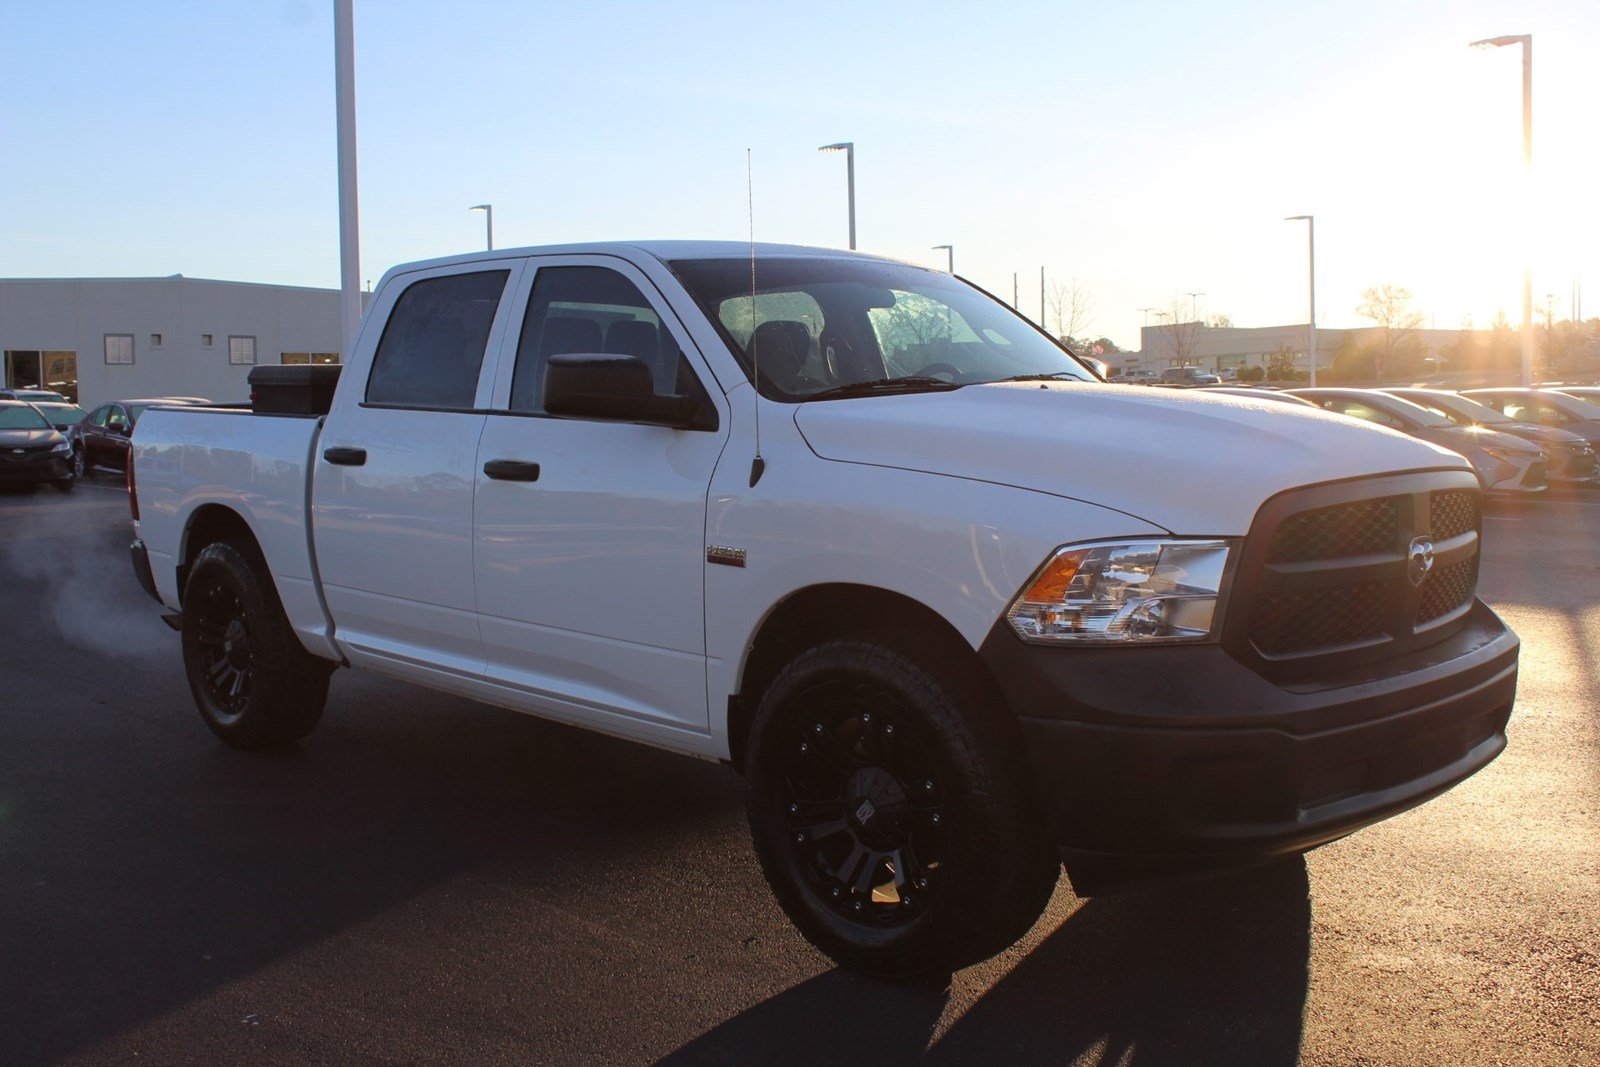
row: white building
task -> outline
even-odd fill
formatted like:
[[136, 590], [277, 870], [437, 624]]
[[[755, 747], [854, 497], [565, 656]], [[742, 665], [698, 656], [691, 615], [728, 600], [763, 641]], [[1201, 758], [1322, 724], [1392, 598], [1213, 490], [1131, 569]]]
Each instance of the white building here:
[[[1267, 365], [1279, 351], [1289, 354], [1296, 370], [1308, 371], [1308, 332], [1306, 324], [1250, 328], [1209, 326], [1195, 321], [1142, 327], [1140, 352], [1118, 354], [1113, 361], [1113, 370], [1147, 370], [1157, 372], [1172, 366], [1189, 365], [1212, 371]], [[1383, 332], [1379, 326], [1344, 329], [1319, 327], [1316, 332], [1318, 369], [1329, 369], [1340, 346], [1351, 336], [1359, 343], [1376, 342]], [[1409, 342], [1419, 345], [1424, 355], [1436, 357], [1461, 337], [1462, 330], [1412, 329], [1404, 333]]]
[[4, 354], [4, 386], [46, 388], [66, 393], [88, 408], [113, 399], [171, 395], [198, 396], [218, 401], [246, 401], [248, 371], [257, 363], [337, 362], [340, 345], [340, 296], [337, 290], [172, 277], [155, 278], [51, 279], [0, 279], [0, 348]]

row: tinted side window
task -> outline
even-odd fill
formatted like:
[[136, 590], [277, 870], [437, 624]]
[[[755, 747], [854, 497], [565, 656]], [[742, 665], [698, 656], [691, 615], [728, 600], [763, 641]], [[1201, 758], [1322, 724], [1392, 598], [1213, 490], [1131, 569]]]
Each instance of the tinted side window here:
[[90, 418], [90, 422], [97, 427], [105, 427], [110, 410], [109, 406], [104, 405], [99, 408], [97, 408]]
[[657, 395], [674, 394], [681, 356], [677, 345], [638, 288], [618, 271], [600, 267], [540, 267], [529, 301], [519, 342], [510, 401], [512, 411], [543, 412], [544, 369], [551, 355], [578, 353], [607, 353], [631, 355], [643, 361], [651, 370]]
[[480, 371], [493, 321], [509, 271], [497, 270], [432, 278], [412, 283], [396, 301], [375, 355], [366, 390], [368, 403], [455, 408], [472, 408]]

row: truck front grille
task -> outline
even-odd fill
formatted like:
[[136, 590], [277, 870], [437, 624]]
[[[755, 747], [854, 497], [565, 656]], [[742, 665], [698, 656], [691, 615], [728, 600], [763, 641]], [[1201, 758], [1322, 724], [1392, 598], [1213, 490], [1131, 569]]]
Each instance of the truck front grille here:
[[1284, 522], [1274, 534], [1269, 558], [1271, 562], [1296, 562], [1362, 555], [1384, 551], [1393, 543], [1398, 527], [1396, 499], [1386, 498], [1314, 509], [1293, 516]]
[[[1339, 656], [1352, 661], [1394, 655], [1451, 634], [1473, 600], [1477, 581], [1480, 526], [1480, 494], [1470, 475], [1445, 472], [1389, 476], [1291, 491], [1269, 501], [1258, 515], [1241, 561], [1236, 590], [1243, 603], [1235, 602], [1224, 638], [1242, 653], [1282, 667]], [[1431, 540], [1435, 562], [1427, 572], [1408, 563], [1414, 541]]]
[[1478, 558], [1474, 556], [1438, 570], [1428, 576], [1421, 589], [1421, 598], [1417, 610], [1416, 621], [1419, 626], [1447, 615], [1469, 602], [1474, 595], [1477, 578]]
[[1450, 539], [1479, 528], [1478, 503], [1478, 494], [1469, 490], [1442, 490], [1432, 492], [1430, 499], [1430, 517], [1431, 535], [1435, 541]]

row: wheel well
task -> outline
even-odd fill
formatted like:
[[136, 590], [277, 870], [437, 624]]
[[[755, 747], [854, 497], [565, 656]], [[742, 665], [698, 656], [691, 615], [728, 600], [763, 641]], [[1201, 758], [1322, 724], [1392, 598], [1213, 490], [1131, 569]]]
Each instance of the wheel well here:
[[177, 585], [180, 601], [186, 583], [189, 570], [194, 560], [204, 548], [213, 543], [224, 540], [243, 540], [259, 556], [259, 548], [254, 535], [245, 519], [232, 509], [222, 504], [207, 504], [197, 509], [190, 518], [183, 538], [181, 556], [177, 570]]
[[737, 693], [729, 697], [727, 726], [733, 766], [742, 770], [745, 745], [754, 714], [767, 687], [791, 658], [825, 640], [863, 631], [889, 629], [912, 633], [927, 640], [931, 650], [945, 662], [965, 662], [987, 676], [987, 668], [961, 634], [938, 612], [907, 596], [876, 587], [851, 584], [826, 584], [799, 590], [780, 602], [760, 625], [744, 664]]

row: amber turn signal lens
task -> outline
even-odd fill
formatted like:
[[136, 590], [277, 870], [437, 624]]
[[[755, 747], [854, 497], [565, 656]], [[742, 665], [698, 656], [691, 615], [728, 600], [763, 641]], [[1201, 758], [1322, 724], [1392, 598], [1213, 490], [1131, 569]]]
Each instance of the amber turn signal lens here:
[[1089, 553], [1088, 549], [1060, 553], [1054, 557], [1020, 599], [1030, 603], [1060, 604], [1067, 600], [1067, 594], [1072, 582]]

